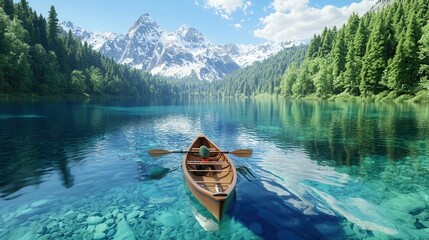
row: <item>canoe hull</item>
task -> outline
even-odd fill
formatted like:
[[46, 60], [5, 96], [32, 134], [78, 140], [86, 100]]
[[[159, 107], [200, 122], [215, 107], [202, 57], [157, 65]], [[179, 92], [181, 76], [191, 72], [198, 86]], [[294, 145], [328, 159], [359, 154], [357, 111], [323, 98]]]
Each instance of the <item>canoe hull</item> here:
[[200, 203], [204, 205], [217, 220], [220, 221], [222, 220], [225, 214], [228, 209], [229, 205], [235, 194], [235, 188], [226, 198], [216, 199], [212, 198], [209, 196], [203, 193], [196, 188], [194, 186], [190, 181], [185, 178], [185, 179], [187, 186], [193, 195], [198, 199]]
[[[217, 158], [217, 162], [202, 163], [201, 158], [198, 153], [191, 154], [189, 153], [184, 156], [182, 163], [182, 168], [185, 181], [189, 189], [199, 202], [207, 208], [218, 221], [221, 221], [225, 214], [235, 194], [235, 188], [237, 176], [235, 167], [231, 159], [225, 154], [216, 152], [221, 152], [220, 148], [216, 146], [213, 142], [201, 134], [193, 142], [188, 149], [188, 152], [195, 152], [201, 145], [205, 145], [211, 149], [211, 154]], [[196, 174], [198, 165], [202, 164], [213, 164], [213, 170], [202, 170], [206, 172], [210, 172], [211, 175], [207, 176], [203, 175], [203, 176]]]

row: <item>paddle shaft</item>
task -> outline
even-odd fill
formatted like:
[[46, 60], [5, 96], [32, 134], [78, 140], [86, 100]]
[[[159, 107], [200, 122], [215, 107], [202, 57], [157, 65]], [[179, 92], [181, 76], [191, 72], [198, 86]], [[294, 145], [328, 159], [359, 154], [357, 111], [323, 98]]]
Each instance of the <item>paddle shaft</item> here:
[[[184, 150], [176, 151], [171, 151], [160, 149], [151, 149], [153, 150], [149, 150], [149, 154], [153, 157], [159, 157], [167, 154], [176, 153], [182, 153], [180, 154], [187, 153], [200, 153], [197, 151], [182, 151]], [[213, 151], [210, 153], [215, 153], [232, 154], [241, 157], [250, 157], [252, 154], [252, 150], [250, 149], [238, 149], [240, 150], [228, 151]]]

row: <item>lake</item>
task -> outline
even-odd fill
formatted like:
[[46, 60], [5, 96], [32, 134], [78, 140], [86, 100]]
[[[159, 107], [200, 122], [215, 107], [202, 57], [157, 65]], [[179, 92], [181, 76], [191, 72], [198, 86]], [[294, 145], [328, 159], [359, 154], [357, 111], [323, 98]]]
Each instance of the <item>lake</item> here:
[[[429, 239], [429, 104], [360, 103], [264, 99], [159, 99], [132, 100], [34, 101], [0, 102], [0, 239], [276, 239]], [[225, 218], [219, 224], [192, 195], [184, 182], [180, 166], [182, 154], [170, 154], [160, 158], [151, 158], [146, 151], [150, 149], [185, 150], [194, 138], [202, 132], [224, 150], [230, 151], [243, 148], [252, 148], [254, 152], [252, 158], [244, 159], [232, 156], [238, 171], [236, 196]]]

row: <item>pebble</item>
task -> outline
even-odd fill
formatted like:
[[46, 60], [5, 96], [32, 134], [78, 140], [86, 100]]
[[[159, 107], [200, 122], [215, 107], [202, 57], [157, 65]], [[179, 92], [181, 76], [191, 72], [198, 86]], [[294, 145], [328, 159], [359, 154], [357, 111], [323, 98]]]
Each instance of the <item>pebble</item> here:
[[128, 214], [126, 219], [129, 220], [136, 218], [138, 215], [139, 217], [140, 212], [138, 211], [134, 211], [132, 212], [129, 214]]
[[108, 228], [107, 224], [104, 223], [100, 223], [102, 224], [97, 225], [95, 229], [96, 232], [105, 232]]
[[96, 225], [102, 222], [103, 222], [103, 218], [98, 216], [91, 216], [87, 218], [87, 224], [92, 225]]
[[93, 239], [96, 240], [105, 238], [106, 235], [104, 233], [100, 232], [96, 232], [95, 234], [94, 232], [94, 236]]

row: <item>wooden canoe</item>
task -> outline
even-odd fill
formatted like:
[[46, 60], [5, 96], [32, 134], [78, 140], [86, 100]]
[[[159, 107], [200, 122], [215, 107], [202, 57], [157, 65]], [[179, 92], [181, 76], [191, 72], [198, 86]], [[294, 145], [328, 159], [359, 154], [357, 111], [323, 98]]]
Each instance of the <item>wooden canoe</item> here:
[[[235, 189], [237, 178], [236, 169], [231, 159], [225, 153], [221, 153], [221, 149], [201, 133], [191, 144], [183, 158], [182, 163], [184, 178], [188, 187], [192, 193], [214, 216], [219, 221], [221, 221], [235, 193]], [[210, 157], [211, 161], [203, 162], [198, 150], [203, 145], [210, 149]], [[201, 166], [205, 166], [203, 170], [201, 170]], [[208, 167], [212, 165], [212, 169]]]

